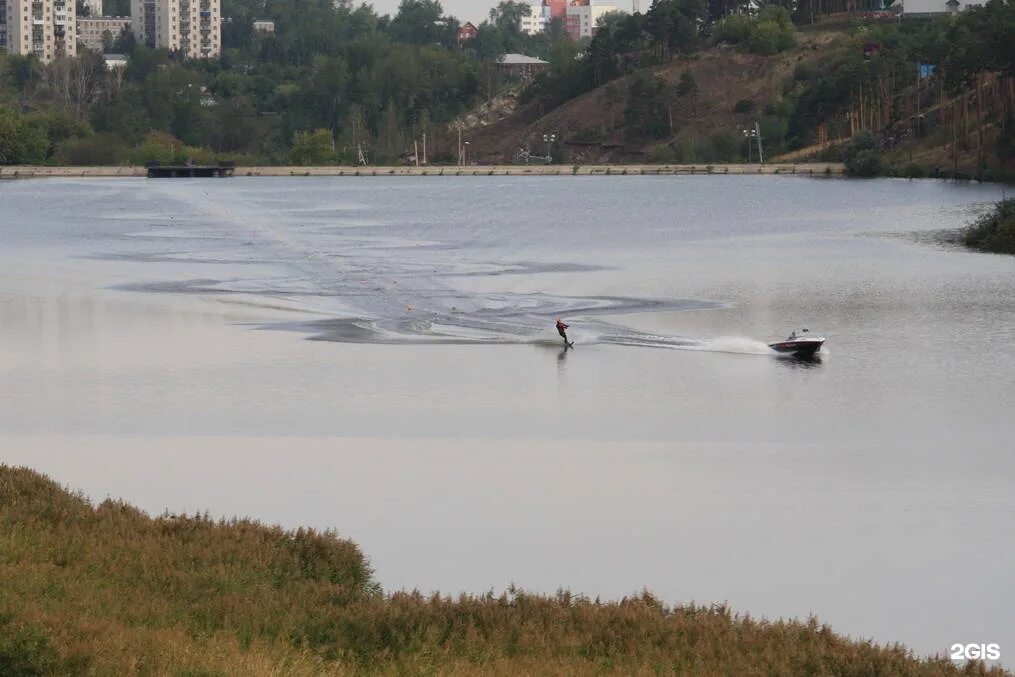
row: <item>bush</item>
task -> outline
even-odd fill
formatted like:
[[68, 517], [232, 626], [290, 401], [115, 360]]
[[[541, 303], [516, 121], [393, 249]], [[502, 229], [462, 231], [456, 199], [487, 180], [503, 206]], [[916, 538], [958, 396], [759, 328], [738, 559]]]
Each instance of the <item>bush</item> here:
[[150, 132], [134, 150], [131, 156], [132, 164], [142, 165], [152, 162], [157, 162], [168, 164], [181, 160], [177, 152], [183, 147], [183, 143], [170, 135], [157, 132]]
[[880, 176], [883, 172], [883, 167], [879, 155], [873, 151], [861, 151], [846, 163], [846, 170], [849, 175], [860, 177], [869, 178]]
[[723, 163], [734, 162], [739, 160], [743, 140], [740, 134], [730, 131], [720, 131], [715, 133], [710, 137], [709, 142], [710, 147], [705, 159], [710, 162]]
[[0, 164], [35, 164], [45, 162], [49, 146], [49, 140], [43, 125], [31, 121], [12, 110], [0, 106]]
[[755, 109], [755, 104], [752, 100], [746, 99], [741, 99], [736, 102], [733, 112], [740, 114], [747, 114], [752, 113]]
[[624, 113], [624, 120], [628, 130], [628, 134], [635, 138], [639, 137], [659, 139], [669, 135], [670, 129], [668, 112], [673, 92], [665, 81], [656, 76], [638, 73], [632, 78], [628, 96], [628, 106]]
[[745, 45], [750, 52], [766, 55], [772, 55], [791, 48], [796, 45], [796, 30], [789, 11], [780, 7], [768, 7], [755, 16], [737, 15], [731, 16], [723, 20], [718, 27], [716, 34], [717, 40]]
[[788, 127], [787, 121], [778, 115], [766, 115], [760, 119], [763, 148], [766, 158], [774, 157], [783, 153], [787, 150], [785, 140]]
[[651, 148], [648, 153], [648, 162], [656, 164], [667, 164], [677, 162], [677, 157], [674, 149], [667, 145], [662, 145]]
[[902, 168], [899, 174], [904, 177], [913, 179], [914, 178], [926, 178], [926, 170], [918, 164], [910, 162]]
[[875, 137], [869, 131], [863, 131], [853, 137], [847, 144], [843, 152], [843, 160], [845, 164], [847, 174], [860, 177], [875, 177], [884, 173]]
[[808, 62], [804, 62], [799, 64], [795, 67], [793, 79], [798, 82], [804, 82], [812, 80], [818, 76], [818, 70], [814, 65]]
[[333, 147], [333, 138], [331, 132], [327, 129], [318, 129], [312, 132], [299, 132], [295, 134], [292, 150], [290, 152], [290, 159], [295, 165], [306, 166], [324, 165], [333, 162], [335, 158]]
[[980, 218], [964, 232], [962, 240], [966, 246], [984, 251], [999, 253], [1015, 254], [1015, 199], [1006, 199], [999, 203], [992, 212]]
[[48, 639], [39, 629], [29, 625], [15, 624], [10, 614], [0, 614], [0, 675], [7, 677], [36, 677], [56, 673], [57, 656]]
[[129, 155], [129, 159], [133, 164], [140, 165], [156, 162], [163, 164], [181, 164], [189, 162], [196, 164], [215, 164], [217, 154], [208, 148], [191, 146], [186, 145], [180, 140], [169, 134], [152, 131], [144, 139]]
[[740, 134], [731, 130], [716, 131], [709, 136], [705, 137], [688, 131], [680, 134], [675, 140], [672, 146], [672, 152], [676, 162], [688, 164], [711, 163], [726, 163], [740, 160], [743, 140]]
[[737, 14], [728, 17], [720, 22], [716, 30], [716, 37], [717, 41], [727, 42], [737, 44], [745, 43], [749, 38], [752, 27], [752, 18], [741, 14]]
[[751, 32], [748, 42], [748, 49], [753, 53], [764, 55], [773, 55], [792, 48], [796, 43], [795, 30], [792, 26], [786, 27], [773, 20], [761, 20]]
[[679, 163], [690, 164], [704, 161], [703, 153], [693, 133], [685, 133], [679, 135], [672, 145], [673, 149], [675, 161]]
[[118, 165], [126, 163], [130, 152], [118, 137], [108, 133], [104, 133], [88, 137], [69, 140], [61, 144], [57, 152], [57, 160], [59, 164], [74, 165]]

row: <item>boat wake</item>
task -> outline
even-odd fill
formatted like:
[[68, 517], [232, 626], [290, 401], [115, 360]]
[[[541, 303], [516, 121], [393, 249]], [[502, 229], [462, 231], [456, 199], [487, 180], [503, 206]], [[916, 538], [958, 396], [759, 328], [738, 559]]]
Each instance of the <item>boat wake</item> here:
[[[436, 226], [364, 220], [353, 203], [309, 212], [302, 206], [256, 208], [260, 196], [242, 191], [230, 199], [211, 201], [195, 184], [160, 184], [171, 206], [172, 222], [154, 221], [126, 234], [121, 249], [95, 256], [153, 264], [170, 273], [157, 279], [118, 286], [133, 291], [210, 296], [234, 303], [288, 310], [299, 320], [257, 325], [264, 329], [304, 331], [314, 340], [353, 343], [406, 344], [524, 344], [559, 348], [561, 342], [552, 331], [554, 318], [565, 317], [574, 327], [570, 336], [580, 345], [608, 345], [745, 354], [771, 354], [765, 343], [742, 337], [702, 339], [646, 333], [621, 324], [618, 318], [636, 313], [706, 310], [723, 306], [710, 300], [641, 298], [618, 296], [571, 296], [548, 293], [511, 291], [521, 276], [534, 281], [549, 275], [592, 275], [609, 268], [603, 265], [536, 259], [531, 248], [523, 253], [502, 242], [489, 243], [489, 232], [448, 232]], [[488, 291], [498, 277], [504, 279], [503, 289]]]

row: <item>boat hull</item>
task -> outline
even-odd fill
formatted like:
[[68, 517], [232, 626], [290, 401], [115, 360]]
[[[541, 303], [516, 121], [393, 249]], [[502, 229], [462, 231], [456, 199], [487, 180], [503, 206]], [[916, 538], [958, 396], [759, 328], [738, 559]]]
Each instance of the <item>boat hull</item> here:
[[824, 342], [824, 339], [797, 339], [770, 343], [769, 347], [777, 353], [807, 358], [812, 357], [820, 350]]

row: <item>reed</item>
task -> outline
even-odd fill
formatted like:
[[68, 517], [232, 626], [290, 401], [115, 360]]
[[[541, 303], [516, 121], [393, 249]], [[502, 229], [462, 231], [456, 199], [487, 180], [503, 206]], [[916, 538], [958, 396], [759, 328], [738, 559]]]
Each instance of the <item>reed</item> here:
[[605, 603], [563, 590], [554, 595], [535, 595], [513, 588], [498, 594], [448, 596], [415, 592], [383, 593], [373, 579], [370, 565], [356, 545], [332, 532], [288, 531], [244, 519], [214, 520], [205, 515], [151, 517], [119, 501], [94, 504], [28, 468], [0, 467], [0, 675], [93, 674], [189, 675], [520, 674], [873, 675], [1007, 675], [1003, 670], [974, 664], [961, 670], [943, 658], [917, 659], [905, 647], [844, 638], [817, 621], [765, 621], [734, 613], [725, 606], [668, 606], [647, 592]]

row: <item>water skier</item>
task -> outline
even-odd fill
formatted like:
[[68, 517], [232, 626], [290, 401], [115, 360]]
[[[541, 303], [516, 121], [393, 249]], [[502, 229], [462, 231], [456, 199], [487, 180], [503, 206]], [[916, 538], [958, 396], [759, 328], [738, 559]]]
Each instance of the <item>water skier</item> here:
[[566, 347], [573, 347], [574, 344], [567, 339], [566, 331], [569, 327], [569, 325], [565, 324], [559, 317], [556, 321], [556, 328], [559, 334], [563, 338]]

